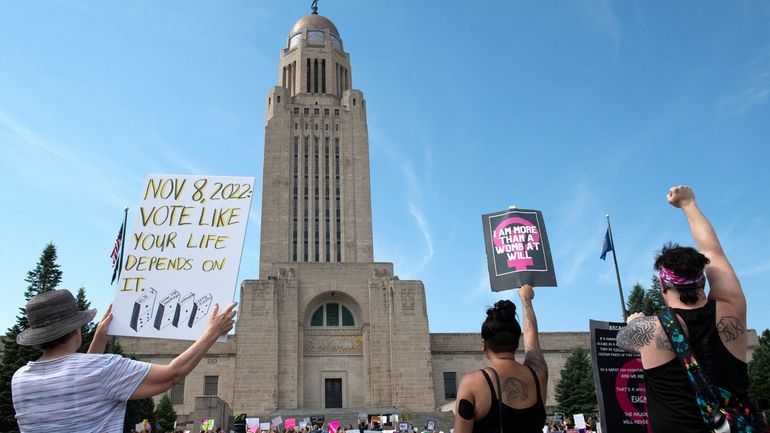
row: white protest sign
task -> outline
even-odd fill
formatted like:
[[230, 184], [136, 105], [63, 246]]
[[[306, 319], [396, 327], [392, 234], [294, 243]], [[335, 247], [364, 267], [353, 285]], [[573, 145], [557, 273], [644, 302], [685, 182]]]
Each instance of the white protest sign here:
[[246, 420], [246, 424], [248, 428], [249, 431], [254, 433], [258, 432], [260, 423], [260, 418], [258, 417], [247, 417]]
[[262, 431], [266, 431], [270, 429], [271, 425], [269, 422], [264, 422], [260, 423], [260, 430]]
[[222, 310], [232, 302], [237, 284], [238, 272], [252, 196], [254, 177], [205, 176], [149, 174], [143, 184], [138, 208], [132, 229], [126, 231], [122, 267], [113, 304], [113, 319], [108, 332], [112, 335], [194, 340], [206, 329], [213, 306], [218, 303]]
[[581, 429], [585, 430], [586, 428], [586, 423], [584, 418], [584, 414], [580, 413], [581, 414], [573, 414], [573, 419], [575, 424], [575, 428], [579, 430]]

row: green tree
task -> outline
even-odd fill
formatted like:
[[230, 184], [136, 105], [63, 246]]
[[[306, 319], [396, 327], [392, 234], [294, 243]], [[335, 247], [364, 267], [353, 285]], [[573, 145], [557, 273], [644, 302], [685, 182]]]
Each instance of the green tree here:
[[147, 398], [140, 400], [129, 400], [126, 407], [126, 411], [124, 421], [124, 432], [131, 433], [135, 431], [135, 425], [141, 422], [145, 419], [149, 421], [152, 427], [152, 431], [155, 431], [156, 419], [154, 411], [154, 402], [152, 398]]
[[[749, 394], [751, 398], [757, 401], [765, 400], [770, 403], [770, 329], [766, 329], [761, 335], [759, 339], [759, 345], [753, 353], [752, 358], [748, 365], [749, 381], [750, 381], [749, 390]], [[770, 411], [765, 411], [765, 417], [770, 416]]]
[[155, 416], [160, 427], [160, 432], [166, 432], [173, 431], [175, 423], [177, 419], [177, 415], [173, 408], [171, 400], [168, 394], [164, 394], [155, 409]]
[[598, 408], [593, 378], [593, 371], [588, 351], [581, 347], [575, 347], [571, 352], [556, 384], [556, 398], [559, 411], [564, 413], [568, 416], [578, 413], [588, 414], [595, 414]]
[[657, 275], [652, 275], [650, 288], [644, 292], [643, 309], [644, 314], [649, 316], [657, 314], [667, 307], [662, 296], [660, 281]]
[[[97, 326], [95, 322], [90, 322], [81, 328], [82, 342], [79, 352], [83, 353], [87, 352], [94, 335]], [[87, 310], [91, 308], [91, 304], [86, 297], [84, 288], [80, 287], [77, 293], [76, 300], [78, 309], [81, 311]]]
[[629, 314], [643, 311], [643, 304], [645, 296], [645, 291], [641, 284], [637, 282], [633, 287], [628, 297], [627, 306], [627, 310]]
[[[16, 343], [16, 336], [28, 327], [25, 308], [21, 307], [17, 322], [5, 333], [4, 351], [0, 366], [0, 432], [18, 432], [18, 425], [15, 418], [15, 412], [13, 406], [11, 392], [11, 380], [15, 371], [30, 361], [38, 358], [42, 354], [37, 348], [28, 346], [21, 346]], [[39, 294], [55, 289], [61, 281], [62, 272], [56, 262], [57, 258], [56, 246], [50, 242], [44, 249], [36, 266], [33, 270], [29, 271], [25, 280], [28, 284], [25, 294], [26, 301]]]

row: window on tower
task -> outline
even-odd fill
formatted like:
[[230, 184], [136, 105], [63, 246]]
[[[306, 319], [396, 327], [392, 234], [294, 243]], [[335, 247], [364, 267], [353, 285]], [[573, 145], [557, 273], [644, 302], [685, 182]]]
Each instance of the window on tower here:
[[290, 50], [298, 46], [301, 40], [301, 33], [298, 33], [290, 37], [289, 42], [288, 49]]
[[342, 44], [340, 39], [335, 36], [336, 35], [330, 34], [330, 39], [332, 47], [340, 51], [342, 51]]
[[307, 44], [310, 45], [323, 45], [324, 43], [324, 32], [322, 31], [308, 31], [307, 34]]

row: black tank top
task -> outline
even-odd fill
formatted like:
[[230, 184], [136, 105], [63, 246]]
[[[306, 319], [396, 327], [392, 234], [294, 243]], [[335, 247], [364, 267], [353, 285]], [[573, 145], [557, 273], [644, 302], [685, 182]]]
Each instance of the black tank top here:
[[485, 370], [481, 370], [488, 384], [492, 397], [490, 408], [488, 413], [481, 419], [474, 422], [473, 433], [500, 433], [501, 430], [499, 424], [500, 417], [499, 408], [502, 407], [502, 433], [538, 433], [542, 432], [546, 417], [545, 408], [543, 403], [538, 379], [536, 374], [532, 368], [527, 366], [533, 375], [537, 392], [537, 399], [536, 403], [529, 407], [524, 409], [519, 409], [513, 408], [503, 403], [498, 406], [498, 397], [491, 380], [489, 376]]
[[[685, 372], [677, 358], [654, 368], [644, 370], [651, 428], [655, 432], [709, 432], [703, 421], [696, 401], [694, 392]], [[747, 364], [733, 356], [723, 345], [716, 327], [716, 301], [710, 300], [703, 307], [691, 310], [673, 309], [685, 322], [691, 347], [700, 364], [712, 383], [730, 391], [738, 396], [744, 401], [748, 402], [748, 382]]]

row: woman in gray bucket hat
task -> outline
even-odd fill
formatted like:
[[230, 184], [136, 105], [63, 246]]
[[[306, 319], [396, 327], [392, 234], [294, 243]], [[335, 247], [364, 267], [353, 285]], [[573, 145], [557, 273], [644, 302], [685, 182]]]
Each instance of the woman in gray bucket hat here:
[[96, 314], [96, 310], [92, 309], [84, 311], [79, 311], [74, 296], [67, 290], [52, 290], [33, 297], [26, 306], [26, 315], [30, 327], [17, 335], [16, 340], [19, 345], [30, 346], [41, 346], [66, 336], [81, 328], [93, 320]]
[[151, 397], [165, 392], [189, 374], [220, 336], [225, 336], [234, 325], [235, 302], [220, 313], [219, 306], [215, 305], [206, 331], [186, 350], [176, 357], [167, 365], [144, 363], [112, 354], [103, 354], [108, 339], [107, 330], [112, 317], [110, 305], [100, 321], [87, 354], [76, 352], [82, 343], [81, 328], [95, 317], [96, 310], [79, 311], [74, 297], [68, 290], [54, 290], [33, 297], [27, 304], [26, 313], [30, 327], [17, 335], [17, 344], [38, 347], [44, 353], [38, 360], [29, 362], [15, 373], [12, 380], [12, 394], [16, 418], [22, 433], [48, 432], [122, 432], [127, 400]]

